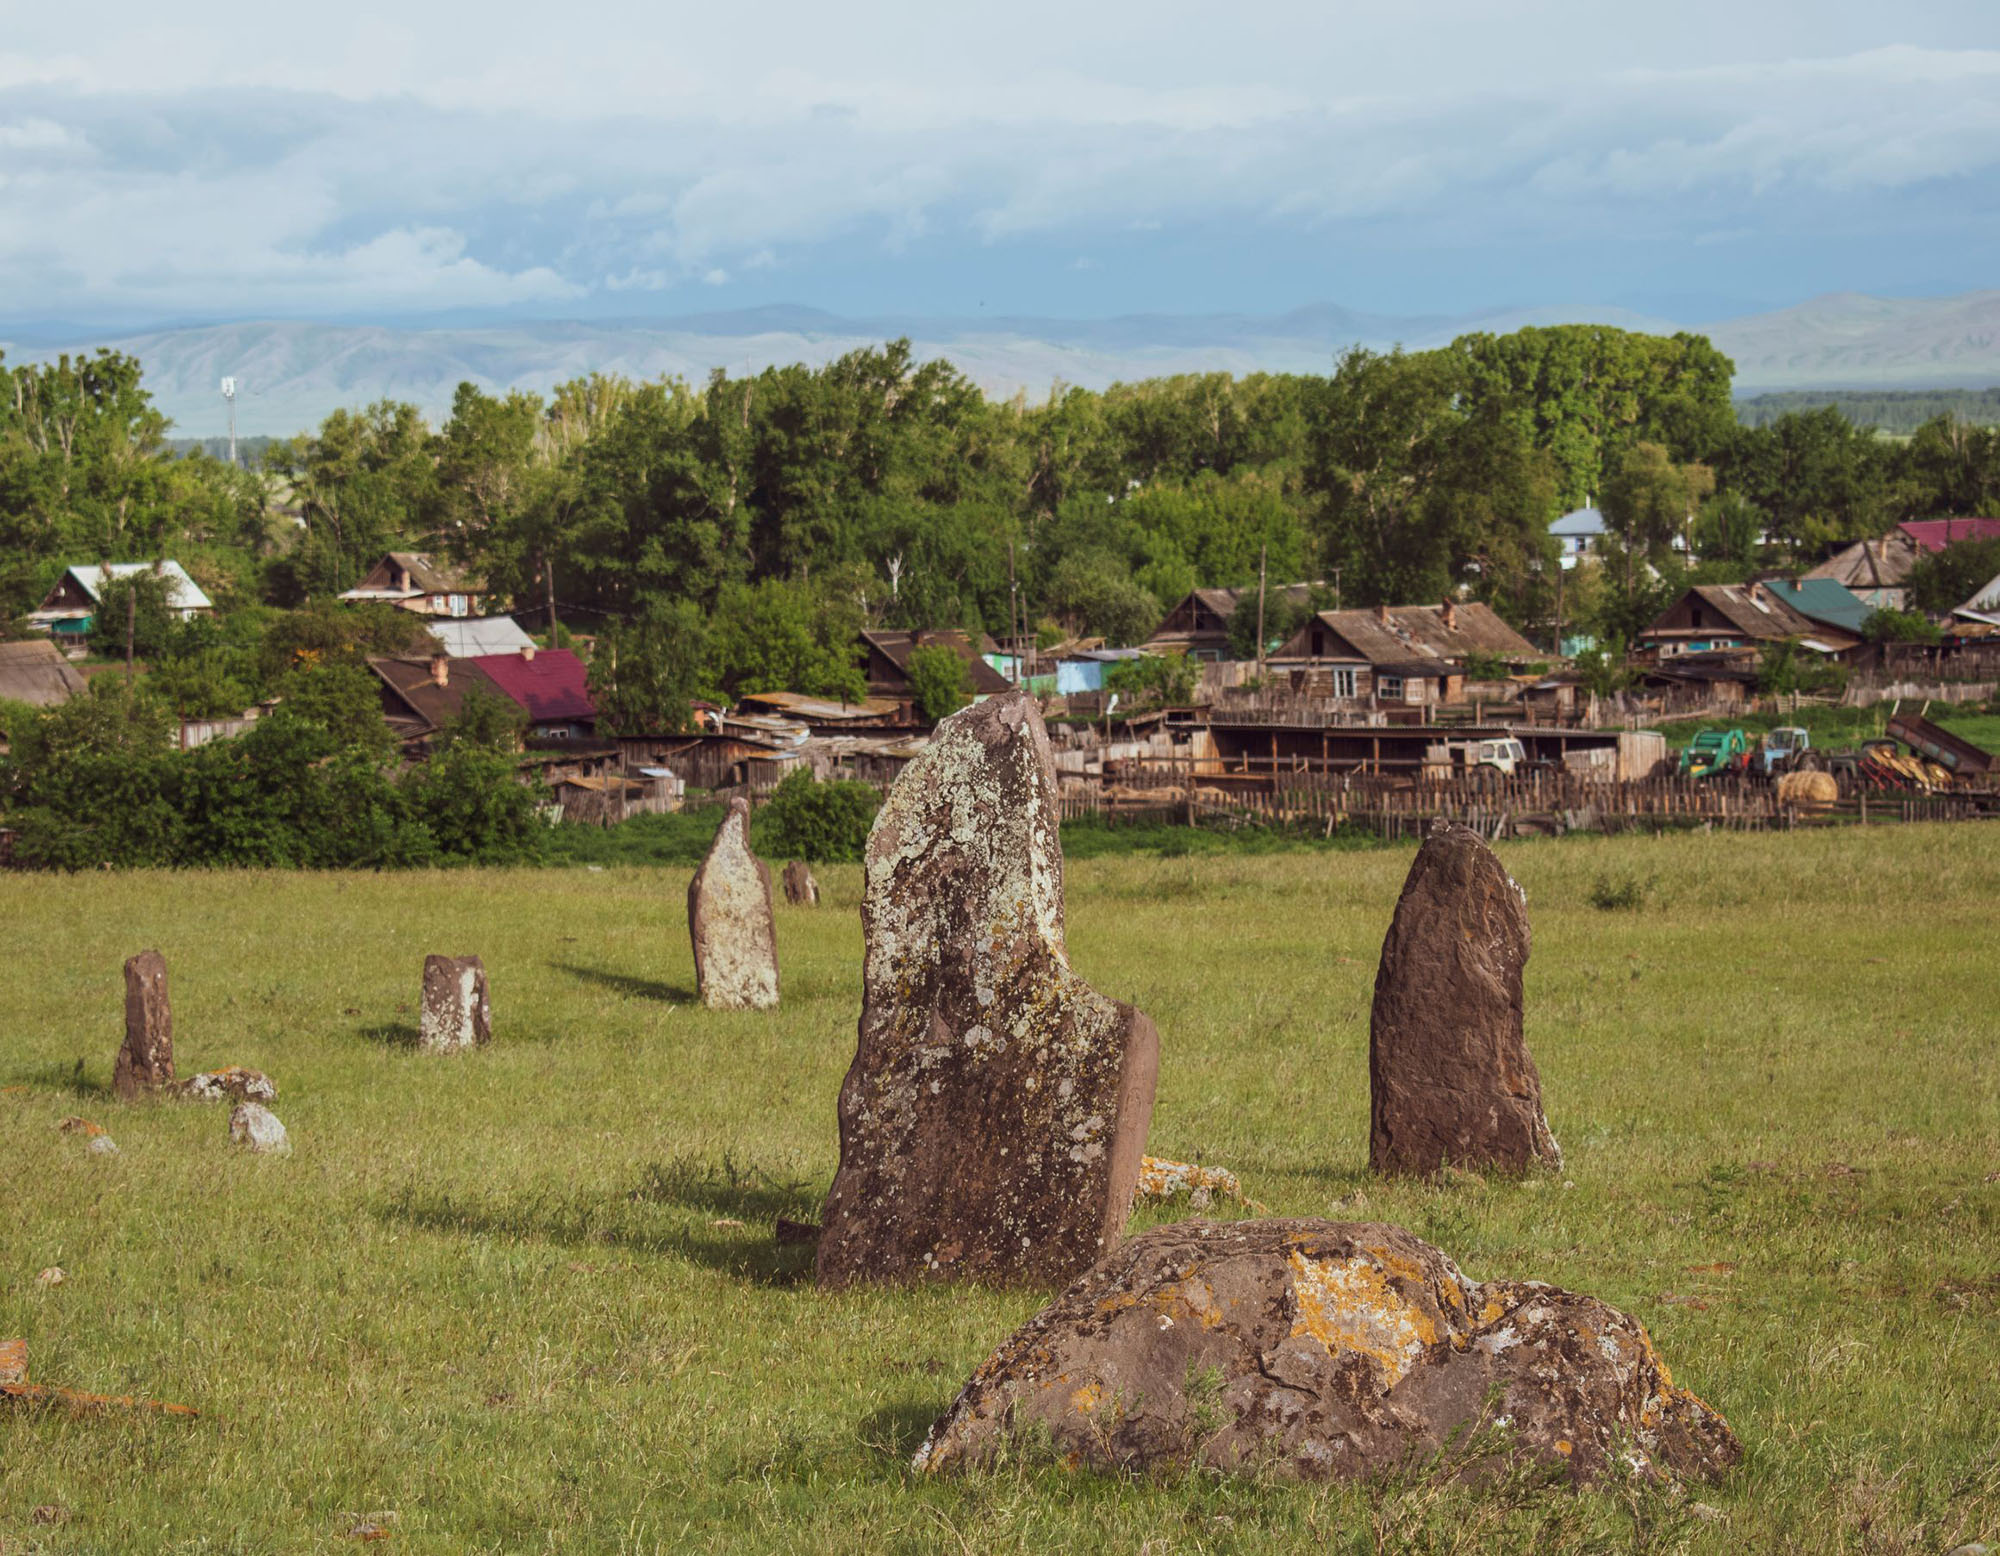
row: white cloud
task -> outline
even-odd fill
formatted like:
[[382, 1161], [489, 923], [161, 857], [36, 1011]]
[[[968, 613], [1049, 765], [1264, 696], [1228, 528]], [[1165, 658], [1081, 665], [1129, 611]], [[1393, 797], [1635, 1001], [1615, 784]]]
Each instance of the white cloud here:
[[[1460, 250], [1608, 229], [1708, 243], [1866, 226], [1871, 201], [1921, 201], [1953, 181], [1989, 191], [2000, 168], [2000, 59], [1984, 9], [1937, 3], [1895, 21], [1910, 42], [1882, 47], [1880, 12], [1845, 0], [1749, 7], [1694, 0], [1644, 31], [1610, 29], [1587, 0], [1529, 0], [1509, 8], [1436, 0], [1398, 10], [1254, 6], [1225, 28], [1187, 0], [1081, 8], [1035, 0], [997, 27], [903, 0], [851, 10], [787, 0], [750, 12], [659, 16], [639, 0], [579, 0], [556, 25], [511, 3], [365, 0], [341, 30], [211, 0], [170, 24], [135, 10], [82, 50], [46, 17], [30, 18], [0, 55], [0, 85], [12, 88], [0, 136], [0, 294], [41, 312], [294, 311], [559, 304], [595, 294], [662, 293], [780, 269], [809, 285], [814, 255], [836, 249], [945, 263], [977, 246], [1047, 244], [1051, 269], [1119, 268], [1115, 253], [1192, 236], [1235, 233], [1247, 252], [1291, 241], [1307, 252], [1354, 227]], [[1847, 51], [1803, 60], [1787, 51], [1801, 34]], [[1718, 22], [1733, 19], [1735, 57], [1717, 57]]]

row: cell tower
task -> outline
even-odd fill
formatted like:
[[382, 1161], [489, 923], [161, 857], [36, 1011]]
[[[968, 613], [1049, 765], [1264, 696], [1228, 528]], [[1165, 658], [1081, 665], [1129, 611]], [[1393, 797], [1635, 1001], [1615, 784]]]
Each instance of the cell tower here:
[[234, 401], [236, 396], [236, 381], [234, 377], [224, 377], [221, 381], [221, 393], [228, 406], [228, 457], [230, 465], [235, 466], [237, 462], [236, 433]]

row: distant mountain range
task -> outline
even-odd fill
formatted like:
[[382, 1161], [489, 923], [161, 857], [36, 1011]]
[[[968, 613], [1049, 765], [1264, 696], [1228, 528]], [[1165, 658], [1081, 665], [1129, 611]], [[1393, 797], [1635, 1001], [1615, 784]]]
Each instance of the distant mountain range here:
[[1055, 382], [1087, 386], [1196, 370], [1325, 372], [1347, 346], [1431, 348], [1473, 329], [1502, 333], [1530, 324], [1589, 322], [1660, 334], [1687, 327], [1705, 333], [1736, 362], [1738, 395], [1781, 389], [1960, 387], [2000, 383], [2000, 290], [1940, 299], [1885, 299], [1838, 293], [1778, 312], [1686, 326], [1616, 308], [1562, 307], [1500, 310], [1465, 316], [1389, 317], [1318, 304], [1279, 315], [1139, 315], [1099, 320], [1036, 318], [848, 318], [791, 306], [635, 322], [519, 322], [420, 327], [253, 322], [185, 327], [101, 337], [45, 327], [0, 334], [0, 347], [16, 362], [104, 344], [140, 357], [156, 401], [185, 436], [213, 436], [227, 427], [219, 380], [236, 378], [238, 433], [287, 435], [317, 424], [329, 411], [386, 397], [411, 401], [440, 418], [460, 381], [541, 391], [593, 370], [644, 378], [674, 373], [697, 383], [716, 367], [738, 372], [786, 362], [822, 363], [855, 348], [907, 335], [922, 357], [947, 357], [991, 395], [1042, 397]]

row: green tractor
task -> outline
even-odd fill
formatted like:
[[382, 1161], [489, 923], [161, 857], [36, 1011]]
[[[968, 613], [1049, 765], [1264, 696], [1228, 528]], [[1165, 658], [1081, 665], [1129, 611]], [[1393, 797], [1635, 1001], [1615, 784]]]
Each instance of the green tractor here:
[[1750, 742], [1742, 729], [1733, 729], [1728, 731], [1706, 730], [1695, 735], [1681, 755], [1678, 771], [1681, 777], [1704, 778], [1729, 773], [1740, 773], [1748, 768], [1752, 759]]

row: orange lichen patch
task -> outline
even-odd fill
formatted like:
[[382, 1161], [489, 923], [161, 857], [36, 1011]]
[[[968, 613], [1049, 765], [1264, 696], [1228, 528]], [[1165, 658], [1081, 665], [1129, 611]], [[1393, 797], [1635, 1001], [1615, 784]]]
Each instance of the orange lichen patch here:
[[81, 1134], [93, 1138], [104, 1135], [105, 1131], [102, 1126], [79, 1116], [70, 1116], [63, 1119], [58, 1126], [60, 1132], [66, 1134]]
[[1199, 1196], [1218, 1196], [1261, 1211], [1266, 1208], [1245, 1196], [1237, 1175], [1225, 1168], [1211, 1167], [1148, 1156], [1143, 1158], [1136, 1193], [1137, 1202], [1166, 1201], [1182, 1195]]
[[1568, 1439], [1558, 1439], [1554, 1445], [1556, 1452], [1565, 1457], [1571, 1456], [1574, 1450], [1574, 1445]]
[[1291, 1332], [1293, 1337], [1308, 1336], [1319, 1341], [1332, 1355], [1347, 1350], [1371, 1357], [1382, 1367], [1386, 1386], [1394, 1386], [1427, 1348], [1439, 1342], [1436, 1320], [1402, 1296], [1374, 1260], [1364, 1256], [1314, 1261], [1295, 1249], [1290, 1256], [1296, 1315]]
[[28, 1380], [28, 1355], [26, 1339], [0, 1340], [0, 1383], [25, 1384]]
[[1079, 1413], [1087, 1415], [1094, 1413], [1102, 1399], [1102, 1387], [1094, 1381], [1076, 1389], [1070, 1395], [1070, 1406]]
[[40, 1403], [65, 1408], [77, 1413], [117, 1410], [147, 1412], [191, 1418], [200, 1414], [194, 1407], [131, 1396], [111, 1396], [91, 1394], [63, 1388], [23, 1383], [0, 1383], [0, 1400], [27, 1403]]
[[1481, 1323], [1492, 1323], [1501, 1317], [1505, 1310], [1502, 1304], [1498, 1300], [1489, 1299], [1482, 1308], [1478, 1318]]
[[1136, 1293], [1123, 1292], [1104, 1299], [1097, 1304], [1098, 1315], [1109, 1315], [1138, 1305], [1140, 1298]]

